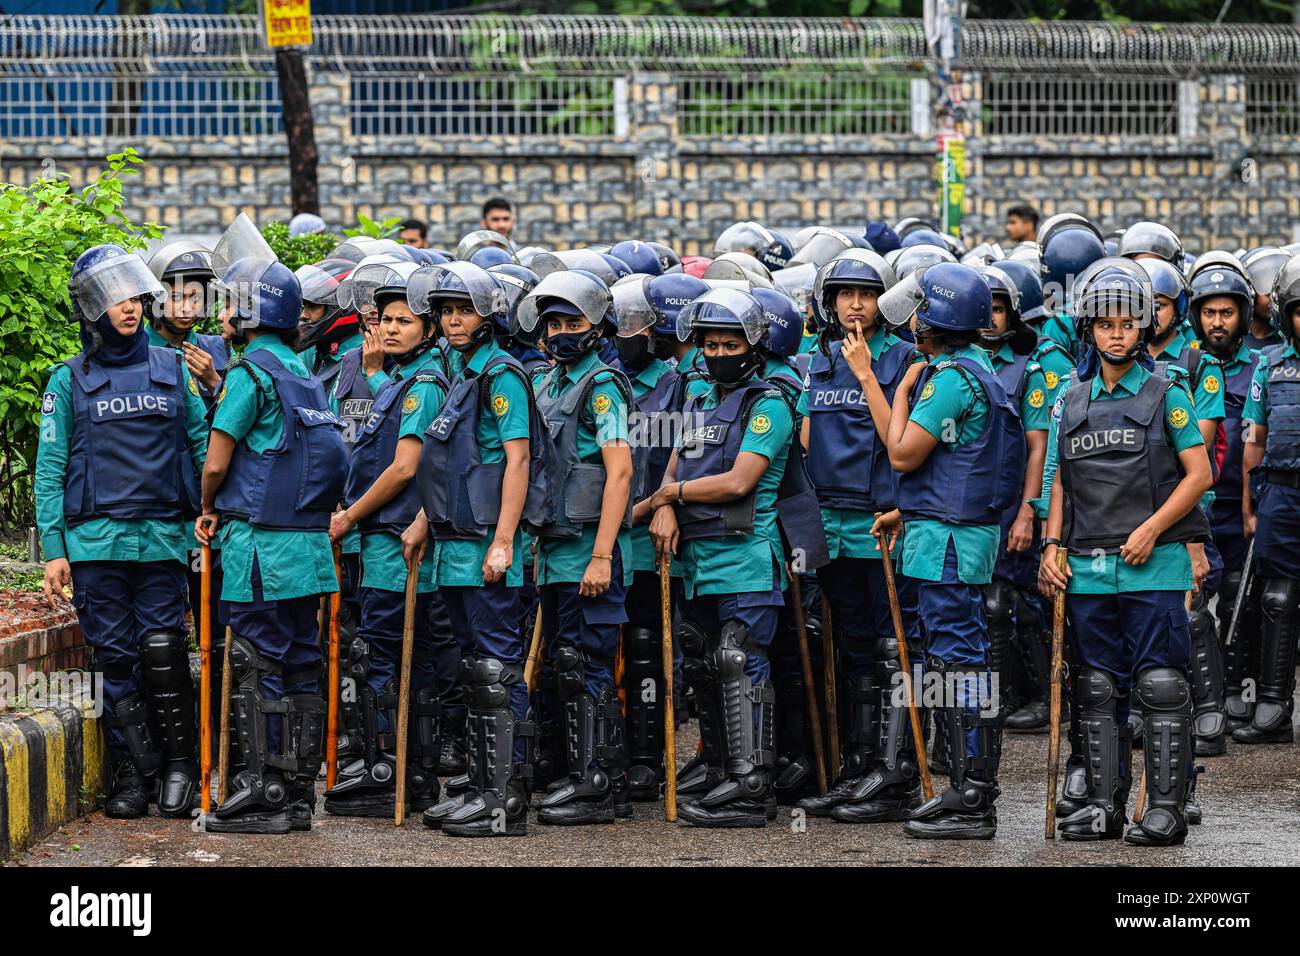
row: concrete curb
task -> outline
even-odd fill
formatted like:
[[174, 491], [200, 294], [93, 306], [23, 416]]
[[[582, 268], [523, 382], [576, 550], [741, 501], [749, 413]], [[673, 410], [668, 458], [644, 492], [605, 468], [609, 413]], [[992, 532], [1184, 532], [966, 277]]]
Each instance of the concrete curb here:
[[100, 801], [108, 783], [107, 750], [98, 720], [69, 705], [22, 714], [0, 714], [0, 862], [35, 844]]

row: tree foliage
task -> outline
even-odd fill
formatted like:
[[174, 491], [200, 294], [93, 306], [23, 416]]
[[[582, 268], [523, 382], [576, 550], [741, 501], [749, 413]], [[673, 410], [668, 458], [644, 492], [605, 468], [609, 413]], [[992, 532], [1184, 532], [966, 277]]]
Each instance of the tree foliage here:
[[327, 257], [334, 247], [342, 241], [336, 234], [326, 233], [291, 236], [287, 224], [282, 222], [272, 222], [261, 228], [261, 233], [282, 264], [295, 271], [303, 265], [316, 263]]

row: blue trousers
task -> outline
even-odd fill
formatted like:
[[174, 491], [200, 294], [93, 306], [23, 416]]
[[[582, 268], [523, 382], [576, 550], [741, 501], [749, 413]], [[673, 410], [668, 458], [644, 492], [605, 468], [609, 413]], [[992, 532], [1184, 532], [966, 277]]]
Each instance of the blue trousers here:
[[1079, 664], [1108, 672], [1115, 680], [1118, 693], [1127, 699], [1137, 675], [1152, 668], [1173, 668], [1185, 673], [1190, 660], [1191, 643], [1184, 591], [1139, 591], [1120, 594], [1093, 595], [1073, 594], [1066, 596]]
[[1257, 522], [1254, 557], [1258, 573], [1264, 578], [1300, 579], [1300, 489], [1263, 482], [1256, 506]]
[[[448, 586], [440, 589], [451, 623], [452, 630], [467, 655], [494, 659], [522, 667], [527, 653], [520, 629], [519, 611], [520, 603], [519, 588], [511, 588], [499, 583], [475, 587]], [[521, 682], [511, 686], [511, 711], [518, 720], [525, 719], [528, 707], [528, 694], [525, 685]]]
[[745, 672], [755, 684], [770, 679], [772, 671], [767, 652], [776, 635], [779, 613], [783, 603], [781, 592], [775, 589], [770, 592], [754, 592], [720, 595], [699, 595], [685, 602], [683, 617], [695, 624], [712, 639], [712, 647], [716, 647], [724, 624], [728, 621], [736, 621], [746, 626], [747, 634], [743, 648], [746, 653]]
[[[383, 693], [390, 681], [395, 689], [399, 686], [405, 612], [405, 593], [362, 587], [360, 591], [361, 615], [357, 633], [369, 647], [369, 665], [366, 683], [376, 695]], [[434, 687], [434, 673], [429, 616], [431, 593], [421, 593], [416, 595], [411, 680], [412, 700], [416, 691]], [[380, 732], [390, 732], [391, 728], [387, 712], [381, 709], [376, 717]]]
[[940, 582], [918, 581], [920, 615], [925, 628], [928, 655], [950, 663], [982, 668], [987, 667], [989, 644], [982, 589], [980, 585], [962, 583], [958, 577], [955, 544], [950, 540]]
[[[85, 642], [93, 649], [95, 671], [102, 672], [104, 714], [112, 717], [119, 701], [139, 691], [138, 668], [140, 642], [144, 634], [157, 630], [181, 631], [184, 627], [186, 580], [186, 565], [176, 561], [140, 562], [93, 561], [72, 563], [73, 601]], [[125, 738], [119, 728], [107, 727], [110, 750], [115, 762], [127, 757]]]
[[[849, 679], [870, 674], [876, 661], [877, 645], [895, 638], [891, 610], [882, 560], [839, 557], [817, 571], [818, 579], [830, 605], [840, 663]], [[910, 647], [920, 647], [921, 630], [918, 615], [918, 589], [916, 580], [896, 574], [895, 579], [904, 631]]]
[[556, 650], [561, 646], [576, 647], [583, 661], [585, 690], [597, 699], [604, 689], [615, 685], [613, 670], [620, 643], [620, 626], [628, 620], [625, 605], [626, 594], [622, 579], [622, 560], [619, 547], [615, 545], [613, 553], [610, 588], [596, 598], [579, 596], [579, 583], [553, 583], [540, 586], [544, 648], [542, 665], [545, 683], [550, 684]]
[[[287, 694], [321, 694], [322, 651], [317, 620], [319, 596], [310, 596], [273, 600], [264, 600], [259, 561], [255, 557], [250, 582], [253, 594], [252, 602], [222, 602], [223, 617], [235, 635], [249, 642], [257, 654], [280, 665], [281, 671], [264, 673], [259, 682], [262, 698], [267, 701], [279, 701]], [[272, 751], [280, 751], [282, 718], [278, 715], [267, 715], [267, 747]]]

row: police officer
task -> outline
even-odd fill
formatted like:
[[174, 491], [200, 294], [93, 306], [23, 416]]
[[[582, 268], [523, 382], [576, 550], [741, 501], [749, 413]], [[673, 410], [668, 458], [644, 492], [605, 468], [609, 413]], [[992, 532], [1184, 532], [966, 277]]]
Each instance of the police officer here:
[[104, 812], [115, 819], [143, 817], [155, 796], [162, 816], [188, 817], [197, 788], [195, 707], [184, 622], [189, 520], [198, 510], [198, 478], [206, 448], [205, 410], [196, 383], [173, 349], [150, 346], [145, 327], [155, 299], [167, 292], [138, 256], [110, 243], [89, 248], [74, 263], [68, 284], [83, 350], [55, 367], [45, 390], [35, 476], [35, 506], [46, 561], [44, 590], [51, 607], [70, 585], [84, 638], [93, 650], [93, 669], [102, 676], [105, 719], [114, 777]]
[[1049, 218], [1039, 230], [1040, 272], [1045, 301], [1043, 317], [1037, 328], [1041, 337], [1051, 340], [1064, 349], [1076, 363], [1081, 355], [1074, 321], [1068, 312], [1066, 298], [1075, 278], [1094, 262], [1106, 255], [1105, 246], [1099, 230], [1083, 216], [1065, 213]]
[[544, 345], [557, 364], [536, 387], [536, 403], [553, 437], [556, 472], [552, 510], [539, 529], [535, 576], [540, 594], [545, 650], [540, 685], [543, 699], [553, 686], [564, 714], [567, 773], [539, 803], [538, 823], [569, 825], [604, 823], [629, 814], [622, 712], [612, 671], [619, 644], [619, 626], [627, 621], [624, 593], [632, 578], [630, 527], [633, 456], [628, 444], [627, 413], [634, 400], [625, 375], [603, 363], [596, 350], [613, 315], [610, 290], [598, 276], [579, 268], [549, 274], [520, 302], [517, 313], [521, 327], [528, 331], [545, 324]]
[[[989, 287], [974, 268], [942, 262], [912, 276], [881, 299], [881, 312], [892, 325], [915, 313], [912, 330], [928, 364], [911, 366], [897, 388], [891, 412], [887, 445], [891, 466], [900, 473], [899, 503], [905, 528], [902, 573], [918, 580], [920, 613], [926, 631], [931, 674], [943, 681], [942, 709], [935, 719], [946, 721], [953, 746], [950, 789], [914, 810], [903, 831], [918, 838], [990, 839], [996, 831], [997, 772], [1000, 758], [1002, 727], [989, 667], [989, 642], [982, 587], [991, 582], [998, 549], [1000, 518], [1022, 493], [1026, 443], [1018, 414], [993, 369], [988, 353], [979, 347], [980, 331], [992, 327], [992, 297]], [[891, 540], [898, 533], [898, 511], [880, 519]]]
[[[985, 605], [990, 641], [990, 664], [998, 679], [1006, 729], [1042, 730], [1049, 719], [1050, 650], [1046, 638], [1046, 620], [1037, 595], [1038, 521], [1031, 501], [1040, 495], [1052, 398], [1073, 367], [1067, 353], [1051, 339], [1039, 339], [1035, 331], [1022, 321], [1020, 286], [1010, 273], [991, 267], [977, 268], [992, 293], [992, 325], [981, 337], [981, 345], [990, 352], [993, 367], [1021, 418], [1027, 446], [1027, 460], [1021, 496], [1001, 517], [1001, 536], [993, 581], [985, 589]], [[1027, 707], [1012, 712], [1009, 707], [1021, 697], [1012, 656], [1018, 647], [1027, 682]], [[1023, 280], [1037, 285], [1037, 278], [1028, 274]], [[1041, 306], [1041, 286], [1036, 301]]]
[[700, 709], [702, 734], [715, 716], [723, 774], [714, 788], [679, 808], [684, 823], [707, 827], [762, 827], [776, 813], [770, 785], [773, 763], [774, 695], [767, 652], [776, 632], [786, 575], [775, 510], [776, 497], [790, 453], [794, 414], [784, 394], [759, 376], [765, 359], [756, 348], [769, 334], [768, 320], [758, 299], [738, 289], [714, 289], [684, 308], [678, 316], [678, 338], [693, 337], [703, 356], [711, 389], [686, 404], [689, 424], [667, 466], [662, 487], [651, 497], [651, 533], [658, 553], [678, 553], [684, 571], [683, 648], [687, 669]]
[[[391, 375], [377, 392], [371, 414], [353, 449], [343, 499], [344, 509], [333, 514], [330, 525], [330, 539], [338, 543], [356, 527], [361, 531], [360, 617], [356, 635], [366, 646], [364, 684], [355, 688], [361, 715], [363, 765], [326, 792], [325, 811], [338, 815], [388, 817], [394, 813], [397, 721], [405, 605], [404, 592], [406, 573], [399, 536], [415, 520], [421, 504], [414, 480], [425, 432], [440, 410], [448, 388], [436, 344], [435, 324], [424, 303], [408, 300], [408, 282], [415, 264], [394, 265], [375, 290], [362, 292], [379, 313], [378, 340], [393, 361]], [[417, 573], [408, 765], [405, 797], [416, 812], [434, 805], [440, 791], [435, 773], [439, 757], [438, 706], [434, 684], [430, 626], [430, 597], [435, 587], [432, 560], [422, 561]]]
[[253, 257], [236, 259], [219, 278], [219, 291], [228, 297], [221, 316], [235, 344], [245, 346], [241, 359], [229, 368], [223, 395], [215, 409], [203, 479], [203, 513], [195, 523], [201, 543], [219, 534], [222, 548], [224, 619], [232, 630], [233, 712], [245, 769], [235, 776], [233, 791], [206, 825], [216, 832], [280, 833], [310, 829], [316, 777], [323, 759], [325, 715], [316, 613], [319, 595], [337, 590], [328, 532], [330, 514], [342, 495], [347, 466], [340, 421], [328, 408], [324, 392], [293, 351], [301, 309], [299, 282], [283, 264]]
[[525, 835], [531, 771], [527, 738], [532, 732], [524, 674], [525, 645], [520, 609], [524, 580], [523, 521], [536, 522], [544, 513], [546, 475], [533, 474], [529, 379], [521, 365], [498, 345], [497, 334], [510, 332], [508, 297], [501, 281], [469, 262], [423, 270], [412, 282], [412, 297], [426, 298], [450, 347], [458, 354], [457, 369], [444, 409], [429, 427], [421, 457], [419, 481], [423, 512], [404, 539], [408, 549], [421, 547], [431, 532], [438, 543], [436, 577], [463, 653], [461, 673], [468, 710], [469, 777], [464, 790], [426, 811], [423, 823], [456, 837]]
[[1262, 620], [1256, 705], [1250, 723], [1233, 731], [1233, 740], [1245, 744], [1289, 742], [1294, 739], [1292, 723], [1296, 644], [1300, 623], [1300, 512], [1300, 358], [1297, 347], [1300, 326], [1300, 255], [1287, 261], [1277, 272], [1272, 290], [1274, 327], [1286, 338], [1286, 346], [1267, 348], [1260, 354], [1242, 416], [1248, 427], [1243, 452], [1243, 524], [1246, 538], [1255, 537], [1254, 573], [1261, 579], [1260, 606]]
[[[1146, 270], [1121, 258], [1105, 258], [1078, 277], [1072, 298], [1085, 342], [1100, 360], [1097, 374], [1068, 387], [1054, 409], [1049, 445], [1053, 476], [1039, 577], [1046, 597], [1065, 587], [1079, 664], [1076, 704], [1088, 759], [1086, 804], [1058, 824], [1066, 840], [1124, 839], [1134, 845], [1163, 846], [1182, 843], [1188, 830], [1184, 799], [1192, 758], [1191, 694], [1186, 674], [1191, 645], [1184, 595], [1196, 585], [1186, 543], [1204, 535], [1207, 523], [1197, 503], [1212, 481], [1191, 398], [1179, 380], [1148, 370], [1148, 345], [1156, 330], [1154, 294]], [[1128, 714], [1130, 694], [1145, 707], [1147, 808], [1141, 822], [1124, 831], [1130, 779]], [[1069, 549], [1068, 570], [1057, 570], [1057, 548]], [[1149, 476], [1134, 486], [1133, 474]]]
[[[818, 270], [812, 302], [819, 341], [809, 364], [808, 385], [798, 401], [801, 433], [828, 543], [830, 560], [817, 574], [832, 611], [833, 634], [848, 696], [847, 744], [838, 777], [826, 793], [800, 800], [798, 806], [814, 816], [832, 816], [845, 822], [871, 822], [902, 819], [915, 804], [919, 784], [915, 748], [906, 709], [894, 699], [894, 677], [900, 666], [878, 541], [871, 533], [877, 515], [897, 508], [897, 477], [890, 469], [885, 441], [893, 397], [909, 366], [922, 360], [910, 343], [897, 337], [879, 316], [877, 298], [896, 283], [894, 271], [876, 253], [855, 249], [840, 254]], [[920, 652], [916, 583], [899, 575], [898, 592], [908, 636]]]
[[1254, 301], [1252, 310], [1248, 311], [1249, 326], [1244, 337], [1245, 344], [1252, 350], [1261, 351], [1267, 346], [1285, 344], [1285, 337], [1280, 334], [1272, 321], [1270, 293], [1277, 273], [1291, 256], [1285, 250], [1275, 247], [1260, 247], [1245, 253], [1240, 260], [1247, 269], [1249, 278], [1254, 291]]
[[167, 292], [153, 316], [148, 331], [150, 345], [179, 349], [187, 367], [206, 401], [210, 403], [219, 390], [229, 359], [228, 347], [222, 336], [196, 332], [195, 325], [205, 317], [209, 301], [209, 284], [213, 278], [210, 252], [194, 242], [175, 242], [162, 247], [150, 257], [149, 266], [155, 277], [167, 287]]

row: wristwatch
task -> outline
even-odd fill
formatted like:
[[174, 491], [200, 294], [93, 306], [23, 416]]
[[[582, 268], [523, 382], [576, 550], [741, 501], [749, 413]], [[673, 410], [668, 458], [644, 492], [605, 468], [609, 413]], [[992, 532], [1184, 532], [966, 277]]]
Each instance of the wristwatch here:
[[1040, 553], [1044, 553], [1048, 546], [1053, 546], [1060, 547], [1062, 542], [1059, 538], [1045, 537], [1041, 540], [1040, 547]]

